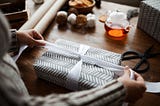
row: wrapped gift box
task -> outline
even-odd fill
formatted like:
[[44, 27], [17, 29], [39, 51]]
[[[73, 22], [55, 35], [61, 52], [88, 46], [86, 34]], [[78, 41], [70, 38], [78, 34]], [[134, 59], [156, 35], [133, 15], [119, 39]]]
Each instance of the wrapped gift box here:
[[160, 42], [160, 0], [145, 0], [147, 1], [142, 1], [140, 7], [140, 12], [138, 22], [138, 26], [137, 24], [138, 28], [139, 28], [154, 38]]
[[[63, 48], [71, 52], [69, 54], [63, 53], [61, 53], [54, 48], [50, 48], [52, 49], [46, 51], [39, 59], [37, 59], [34, 65], [34, 67], [39, 78], [41, 78], [47, 80], [56, 84], [60, 86], [62, 86], [71, 90], [81, 90], [92, 88], [103, 85], [107, 82], [113, 80], [115, 77], [116, 76], [114, 72], [110, 71], [114, 68], [109, 67], [105, 68], [98, 66], [92, 62], [88, 61], [88, 59], [84, 60], [81, 67], [81, 71], [79, 77], [77, 81], [78, 86], [76, 89], [73, 87], [71, 87], [75, 85], [74, 84], [73, 82], [69, 87], [67, 84], [67, 77], [70, 72], [73, 68], [81, 59], [81, 57], [77, 54], [72, 54], [72, 52], [78, 52], [79, 49], [81, 44], [69, 41], [64, 40], [60, 39], [62, 40], [57, 40], [55, 43], [55, 45], [57, 45], [63, 49]], [[84, 55], [94, 59], [95, 58], [101, 61], [105, 61], [107, 63], [118, 65], [120, 62], [121, 54], [116, 53], [100, 49], [96, 48], [90, 47], [86, 52]]]

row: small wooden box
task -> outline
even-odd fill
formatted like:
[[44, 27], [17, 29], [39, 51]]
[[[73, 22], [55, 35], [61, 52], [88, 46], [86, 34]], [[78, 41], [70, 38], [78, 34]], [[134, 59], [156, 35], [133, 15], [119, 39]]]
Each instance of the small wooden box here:
[[9, 22], [11, 26], [11, 28], [19, 29], [28, 19], [28, 15], [26, 10], [25, 9], [25, 0], [1, 0], [0, 3], [0, 9], [5, 15]]
[[28, 19], [28, 15], [26, 10], [24, 10], [20, 11], [11, 13], [6, 13], [5, 15], [8, 20], [8, 21], [10, 24], [11, 28], [15, 29], [19, 29]]
[[20, 11], [25, 10], [25, 0], [0, 0], [0, 8], [3, 13], [8, 13]]

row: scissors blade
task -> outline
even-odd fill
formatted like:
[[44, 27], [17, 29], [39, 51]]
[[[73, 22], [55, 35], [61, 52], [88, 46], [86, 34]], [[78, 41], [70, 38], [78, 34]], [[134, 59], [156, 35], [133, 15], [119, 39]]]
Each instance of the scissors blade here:
[[154, 45], [152, 45], [144, 52], [144, 55], [150, 54], [149, 53], [152, 49]]
[[160, 53], [152, 53], [154, 54], [149, 54], [148, 57], [149, 58], [155, 57], [159, 55], [160, 55]]

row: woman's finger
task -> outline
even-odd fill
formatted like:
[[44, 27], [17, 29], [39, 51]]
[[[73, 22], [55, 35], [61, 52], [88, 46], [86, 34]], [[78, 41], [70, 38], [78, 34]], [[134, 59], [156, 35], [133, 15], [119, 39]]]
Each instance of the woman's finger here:
[[35, 30], [33, 30], [33, 36], [35, 39], [39, 39], [43, 40], [44, 39], [42, 35], [38, 32]]
[[144, 81], [143, 77], [139, 74], [135, 72], [134, 74], [135, 76], [135, 80], [142, 82], [144, 82]]
[[34, 46], [45, 46], [47, 44], [42, 40], [34, 40]]
[[125, 66], [124, 71], [124, 76], [129, 78], [130, 76], [130, 68], [127, 66]]

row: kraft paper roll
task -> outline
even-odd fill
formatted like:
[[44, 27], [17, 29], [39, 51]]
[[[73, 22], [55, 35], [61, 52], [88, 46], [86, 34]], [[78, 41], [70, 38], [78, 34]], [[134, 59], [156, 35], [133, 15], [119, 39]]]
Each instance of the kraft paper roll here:
[[45, 14], [48, 10], [49, 12], [49, 10], [55, 2], [57, 0], [45, 0], [47, 1], [43, 3], [45, 4], [42, 4], [39, 8], [32, 16], [19, 30], [23, 30], [30, 29], [34, 28], [36, 25], [41, 19]]
[[49, 25], [53, 20], [55, 17], [59, 9], [64, 5], [67, 0], [57, 0], [52, 6], [49, 10], [38, 23], [34, 28], [36, 30], [42, 34], [43, 34], [43, 33]]

